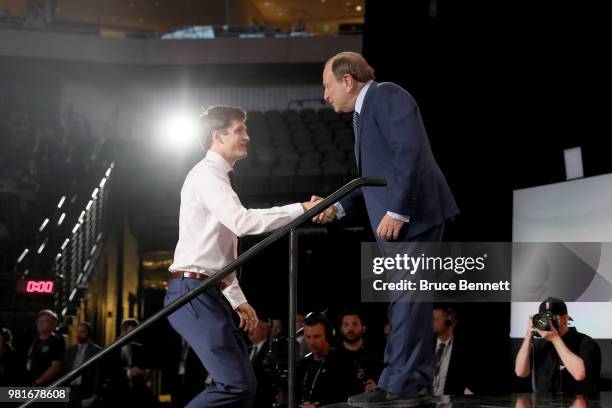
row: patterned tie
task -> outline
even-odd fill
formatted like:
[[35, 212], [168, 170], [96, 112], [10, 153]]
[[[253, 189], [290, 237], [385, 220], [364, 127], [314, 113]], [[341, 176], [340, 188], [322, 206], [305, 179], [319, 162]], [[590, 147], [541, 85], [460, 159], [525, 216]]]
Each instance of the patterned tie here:
[[360, 116], [358, 112], [354, 110], [353, 117], [353, 127], [355, 138], [355, 154], [358, 171], [358, 173], [361, 177], [360, 149], [359, 147], [358, 136], [359, 122]]
[[446, 345], [445, 343], [440, 343], [438, 346], [435, 356], [435, 375], [439, 374], [441, 363], [441, 359], [445, 349]]

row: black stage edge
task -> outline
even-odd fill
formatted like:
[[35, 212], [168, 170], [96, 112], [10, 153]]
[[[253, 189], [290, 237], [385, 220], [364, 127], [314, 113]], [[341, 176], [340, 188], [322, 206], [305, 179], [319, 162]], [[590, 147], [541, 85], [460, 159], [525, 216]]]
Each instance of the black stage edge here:
[[[541, 407], [546, 408], [605, 408], [612, 407], [612, 392], [603, 392], [595, 396], [588, 397], [565, 394], [506, 394], [494, 396], [447, 396], [437, 397], [433, 399], [432, 403], [424, 405], [418, 405], [419, 407], [434, 408], [474, 408], [478, 407], [483, 408], [537, 408]], [[344, 408], [350, 406], [346, 403], [334, 404], [324, 406], [324, 408]], [[401, 408], [403, 405], [377, 405], [377, 408]]]

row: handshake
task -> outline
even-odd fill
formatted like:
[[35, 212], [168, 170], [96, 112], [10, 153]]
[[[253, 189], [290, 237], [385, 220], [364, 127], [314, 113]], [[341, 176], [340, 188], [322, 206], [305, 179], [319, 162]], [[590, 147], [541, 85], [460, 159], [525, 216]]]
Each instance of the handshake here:
[[[335, 219], [337, 211], [337, 208], [334, 204], [326, 209], [321, 213], [314, 217], [313, 217], [312, 221], [316, 223], [323, 224], [329, 223]], [[315, 195], [313, 195], [310, 201], [301, 203], [305, 211], [309, 210], [323, 200], [323, 198]]]

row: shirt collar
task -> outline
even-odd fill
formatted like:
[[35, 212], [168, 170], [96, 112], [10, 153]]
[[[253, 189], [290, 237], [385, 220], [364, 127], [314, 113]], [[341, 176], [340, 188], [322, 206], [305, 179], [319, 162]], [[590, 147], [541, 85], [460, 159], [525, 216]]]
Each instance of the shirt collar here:
[[233, 170], [232, 166], [221, 156], [212, 150], [208, 150], [205, 157], [205, 160], [211, 163], [214, 167], [220, 171], [225, 174]]
[[442, 341], [438, 338], [436, 342], [437, 343], [436, 346], [437, 347], [442, 343], [444, 343], [446, 347], [450, 345], [452, 342], [453, 338], [452, 336], [444, 342]]
[[373, 81], [371, 79], [360, 91], [357, 98], [355, 106], [355, 112], [361, 115], [361, 111], [365, 97], [369, 88]]

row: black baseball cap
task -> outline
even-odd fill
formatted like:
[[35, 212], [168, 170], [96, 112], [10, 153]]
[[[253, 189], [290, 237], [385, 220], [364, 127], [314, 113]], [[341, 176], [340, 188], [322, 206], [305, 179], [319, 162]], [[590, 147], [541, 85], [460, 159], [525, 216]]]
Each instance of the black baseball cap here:
[[[561, 300], [553, 297], [549, 297], [539, 305], [539, 313], [545, 313], [547, 310], [547, 302], [549, 305], [548, 310], [550, 310], [554, 315], [558, 315], [562, 316], [568, 314], [566, 303]], [[573, 320], [570, 316], [569, 320]]]

